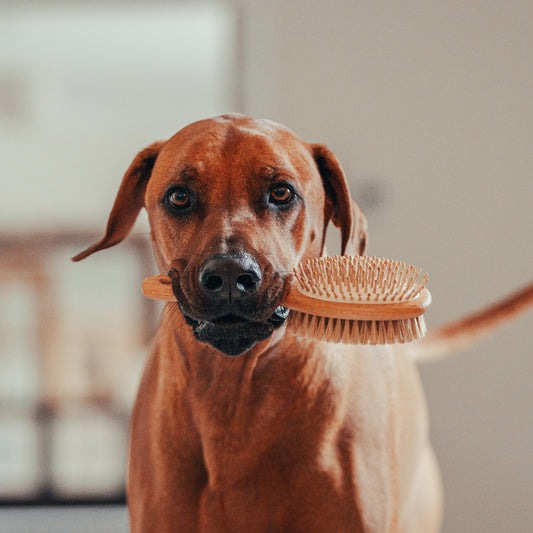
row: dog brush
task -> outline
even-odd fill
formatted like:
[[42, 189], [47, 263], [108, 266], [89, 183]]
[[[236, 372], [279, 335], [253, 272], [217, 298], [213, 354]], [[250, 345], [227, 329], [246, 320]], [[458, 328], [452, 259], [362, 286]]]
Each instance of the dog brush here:
[[[337, 256], [316, 258], [300, 264], [294, 272], [293, 281], [281, 304], [291, 309], [286, 327], [295, 335], [335, 343], [366, 344], [374, 345], [410, 342], [422, 338], [426, 331], [423, 315], [431, 303], [431, 295], [425, 286], [428, 279], [427, 273], [421, 276], [421, 270], [399, 261], [365, 256]], [[169, 276], [151, 276], [144, 280], [142, 289], [145, 296], [150, 298], [171, 301], [175, 300]]]

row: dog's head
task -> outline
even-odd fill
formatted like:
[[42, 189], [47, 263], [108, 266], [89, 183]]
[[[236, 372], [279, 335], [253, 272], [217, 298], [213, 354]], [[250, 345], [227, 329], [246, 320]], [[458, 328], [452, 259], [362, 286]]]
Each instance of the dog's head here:
[[240, 115], [226, 115], [188, 125], [167, 141], [154, 143], [138, 154], [125, 174], [114, 204], [103, 239], [73, 259], [80, 260], [97, 251], [115, 245], [128, 235], [141, 208], [147, 208], [156, 259], [161, 273], [171, 275], [175, 295], [182, 312], [198, 340], [208, 343], [227, 355], [238, 355], [250, 349], [255, 343], [268, 337], [284, 323], [289, 311], [280, 305], [292, 271], [302, 259], [320, 256], [323, 249], [327, 224], [331, 220], [342, 232], [342, 253], [363, 254], [366, 243], [366, 220], [355, 202], [351, 199], [344, 174], [335, 156], [323, 145], [305, 143], [283, 126], [267, 120], [257, 120]]

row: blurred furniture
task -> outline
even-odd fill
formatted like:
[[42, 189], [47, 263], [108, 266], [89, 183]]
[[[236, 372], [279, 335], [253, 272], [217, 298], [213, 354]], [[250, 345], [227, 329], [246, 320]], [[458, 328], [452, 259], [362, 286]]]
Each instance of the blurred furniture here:
[[141, 296], [140, 288], [142, 279], [153, 271], [150, 240], [147, 235], [132, 235], [116, 250], [90, 262], [71, 264], [69, 257], [99, 237], [93, 233], [62, 232], [0, 235], [0, 480], [0, 504], [14, 503], [123, 502], [127, 459], [129, 414], [148, 341], [154, 330], [159, 307]]

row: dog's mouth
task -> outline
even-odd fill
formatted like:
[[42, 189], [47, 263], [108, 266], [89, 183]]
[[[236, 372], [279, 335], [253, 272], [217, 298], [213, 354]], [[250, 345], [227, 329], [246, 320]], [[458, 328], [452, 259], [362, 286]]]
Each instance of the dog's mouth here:
[[[210, 322], [218, 326], [233, 326], [243, 324], [261, 323], [249, 318], [231, 313], [210, 320]], [[265, 322], [275, 328], [280, 327], [285, 321], [288, 315], [289, 310], [283, 306], [278, 306], [274, 312]]]
[[238, 324], [242, 324], [248, 322], [246, 318], [236, 315], [229, 313], [218, 318], [211, 320], [212, 323], [218, 326], [233, 326]]
[[282, 306], [278, 306], [268, 319], [262, 321], [254, 320], [238, 314], [228, 313], [214, 318], [202, 319], [193, 318], [184, 313], [186, 321], [192, 328], [194, 336], [200, 341], [209, 344], [227, 356], [238, 356], [249, 350], [257, 343], [270, 337], [275, 330], [283, 325], [289, 314], [289, 310]]
[[180, 275], [177, 270], [170, 270], [169, 275], [172, 280], [172, 288], [180, 309], [198, 341], [207, 343], [226, 355], [233, 356], [240, 355], [249, 350], [257, 343], [270, 337], [275, 330], [283, 325], [289, 314], [289, 310], [280, 304], [282, 296], [290, 279], [284, 274], [264, 274], [262, 289], [247, 297], [223, 298], [208, 298], [203, 290], [190, 280], [197, 280], [197, 275], [184, 274]]

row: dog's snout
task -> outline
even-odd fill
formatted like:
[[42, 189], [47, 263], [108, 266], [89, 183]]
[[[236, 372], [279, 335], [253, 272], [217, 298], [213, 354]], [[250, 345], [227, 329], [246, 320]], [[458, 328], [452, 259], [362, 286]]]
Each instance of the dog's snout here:
[[211, 299], [231, 301], [251, 297], [258, 289], [262, 280], [261, 270], [256, 260], [250, 254], [244, 253], [236, 254], [220, 254], [209, 258], [202, 265], [199, 271], [199, 284], [203, 292]]

